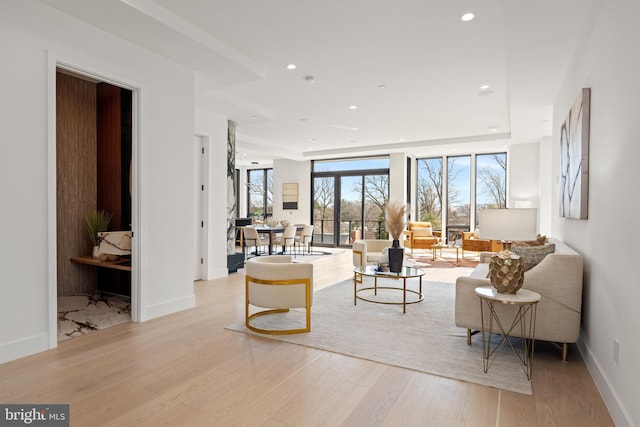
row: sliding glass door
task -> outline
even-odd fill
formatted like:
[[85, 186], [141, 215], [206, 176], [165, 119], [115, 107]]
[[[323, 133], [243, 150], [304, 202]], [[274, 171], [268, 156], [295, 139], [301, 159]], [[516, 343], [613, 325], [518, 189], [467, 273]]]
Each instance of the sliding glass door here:
[[[381, 159], [376, 159], [374, 164], [370, 160], [350, 161], [349, 166], [352, 170], [339, 170], [345, 164], [337, 161], [330, 165], [338, 170], [325, 170], [314, 172], [313, 184], [314, 200], [313, 216], [314, 228], [314, 244], [329, 246], [350, 246], [355, 240], [364, 239], [386, 239], [388, 235], [384, 223], [384, 210], [388, 200], [389, 188], [388, 159], [382, 163], [387, 168], [381, 169], [366, 169], [361, 166], [380, 165]], [[325, 169], [332, 169], [324, 163]]]

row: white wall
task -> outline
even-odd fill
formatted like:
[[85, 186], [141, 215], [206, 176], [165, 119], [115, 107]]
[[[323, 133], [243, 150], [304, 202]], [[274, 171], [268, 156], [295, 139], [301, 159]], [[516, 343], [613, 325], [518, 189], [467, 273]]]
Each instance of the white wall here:
[[[638, 160], [640, 156], [640, 80], [640, 59], [637, 46], [640, 34], [637, 18], [640, 14], [640, 3], [634, 0], [605, 1], [595, 26], [581, 51], [575, 53], [573, 61], [554, 108], [554, 132], [552, 155], [553, 185], [548, 194], [552, 194], [552, 220], [562, 239], [585, 257], [585, 271], [582, 331], [580, 349], [617, 426], [640, 425], [640, 338], [638, 330], [640, 323], [638, 272], [633, 245], [640, 237], [638, 222]], [[558, 215], [558, 202], [559, 128], [582, 87], [591, 87], [591, 123], [589, 160], [589, 220], [562, 219]], [[613, 342], [616, 337], [619, 341], [619, 363], [614, 361]]]
[[508, 171], [509, 177], [507, 181], [509, 185], [507, 203], [507, 207], [514, 208], [517, 201], [532, 201], [532, 207], [538, 208], [539, 188], [539, 181], [538, 177], [539, 169], [539, 144], [537, 143], [517, 144], [509, 146]]
[[193, 72], [181, 66], [67, 16], [38, 2], [29, 0], [5, 0], [0, 3], [0, 56], [2, 60], [0, 84], [0, 115], [2, 122], [0, 129], [0, 192], [3, 201], [0, 220], [3, 238], [0, 243], [1, 270], [0, 325], [0, 363], [46, 349], [49, 345], [49, 320], [56, 315], [48, 311], [48, 281], [52, 271], [48, 271], [49, 247], [56, 244], [48, 241], [48, 197], [56, 197], [48, 193], [48, 102], [47, 93], [48, 77], [51, 73], [48, 57], [64, 57], [72, 63], [89, 66], [121, 81], [131, 82], [140, 89], [140, 163], [137, 171], [139, 186], [139, 224], [134, 220], [135, 233], [140, 254], [141, 320], [192, 307], [195, 303], [192, 278], [193, 236], [191, 229], [193, 208], [192, 179], [192, 151], [194, 128]]
[[[297, 161], [281, 159], [276, 159], [273, 163], [273, 218], [277, 220], [287, 220], [292, 224], [310, 224], [311, 218], [311, 161]], [[282, 183], [298, 183], [298, 187], [299, 193], [297, 210], [283, 210], [282, 205]]]
[[404, 153], [392, 153], [389, 157], [389, 165], [390, 169], [389, 174], [389, 200], [396, 200], [406, 204], [407, 196], [407, 155]]
[[[197, 133], [206, 137], [208, 142], [208, 150], [206, 154], [206, 172], [208, 179], [206, 193], [206, 215], [205, 220], [207, 224], [207, 245], [205, 257], [207, 261], [207, 274], [205, 281], [227, 276], [228, 272], [227, 265], [227, 230], [226, 226], [227, 216], [226, 184], [227, 180], [227, 136], [228, 118], [217, 113], [197, 108], [195, 114], [195, 128]], [[222, 188], [225, 190], [225, 194], [220, 193]], [[224, 182], [224, 189], [220, 184]]]

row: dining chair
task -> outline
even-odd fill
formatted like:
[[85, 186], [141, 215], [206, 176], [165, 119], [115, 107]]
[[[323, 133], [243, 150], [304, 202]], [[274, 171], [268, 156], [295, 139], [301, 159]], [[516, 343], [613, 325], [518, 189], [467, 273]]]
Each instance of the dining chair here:
[[314, 226], [312, 225], [305, 225], [303, 229], [299, 233], [296, 237], [296, 243], [301, 249], [301, 253], [307, 252], [309, 255], [313, 236], [313, 232]]
[[246, 259], [247, 253], [247, 247], [254, 247], [256, 248], [255, 252], [256, 256], [260, 254], [259, 249], [261, 247], [268, 246], [269, 243], [267, 239], [252, 226], [245, 226], [242, 231], [244, 244], [243, 251]]
[[295, 257], [295, 250], [296, 234], [297, 228], [294, 224], [286, 227], [281, 237], [276, 239], [275, 244], [282, 246], [282, 252], [284, 255], [287, 251], [287, 248], [289, 248], [290, 253], [293, 252]]

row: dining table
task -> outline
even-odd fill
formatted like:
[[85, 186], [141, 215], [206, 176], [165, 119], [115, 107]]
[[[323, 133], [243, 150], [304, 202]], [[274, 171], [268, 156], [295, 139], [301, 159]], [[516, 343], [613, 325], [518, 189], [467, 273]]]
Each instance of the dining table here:
[[[272, 255], [274, 252], [273, 246], [276, 239], [276, 235], [279, 233], [284, 233], [285, 227], [281, 225], [274, 226], [262, 225], [255, 225], [254, 227], [258, 233], [263, 234], [267, 234], [269, 242], [268, 247], [268, 254]], [[304, 229], [304, 225], [296, 225], [297, 232]]]

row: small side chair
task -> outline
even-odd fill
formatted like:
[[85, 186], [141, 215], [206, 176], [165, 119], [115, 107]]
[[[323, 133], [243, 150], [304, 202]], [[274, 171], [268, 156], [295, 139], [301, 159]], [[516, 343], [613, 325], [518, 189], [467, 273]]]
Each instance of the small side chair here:
[[[248, 329], [259, 333], [275, 335], [291, 334], [307, 332], [311, 331], [311, 311], [313, 291], [313, 263], [293, 263], [291, 255], [272, 255], [252, 258], [246, 262], [245, 293], [245, 324]], [[268, 329], [255, 326], [250, 322], [256, 317], [287, 312], [292, 308], [304, 308], [306, 312], [306, 321], [305, 326], [279, 329]], [[250, 315], [251, 306], [267, 310], [257, 311]]]

